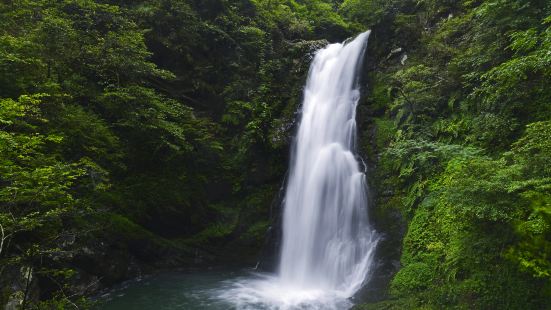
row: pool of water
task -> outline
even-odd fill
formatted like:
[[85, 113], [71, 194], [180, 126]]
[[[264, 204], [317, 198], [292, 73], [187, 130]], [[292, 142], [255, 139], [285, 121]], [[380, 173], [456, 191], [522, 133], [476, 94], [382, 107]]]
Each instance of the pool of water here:
[[192, 310], [196, 309], [215, 310], [241, 309], [246, 310], [299, 310], [339, 310], [351, 308], [353, 304], [348, 298], [337, 291], [329, 291], [321, 289], [307, 289], [285, 285], [274, 275], [254, 272], [250, 270], [233, 270], [212, 269], [208, 270], [188, 272], [184, 271], [167, 272], [124, 283], [98, 298], [95, 310], [170, 310], [181, 309]]

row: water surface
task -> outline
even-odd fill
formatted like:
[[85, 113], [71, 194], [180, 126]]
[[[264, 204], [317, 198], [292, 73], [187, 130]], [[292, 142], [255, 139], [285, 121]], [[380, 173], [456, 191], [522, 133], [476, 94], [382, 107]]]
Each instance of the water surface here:
[[208, 270], [190, 272], [184, 271], [168, 272], [127, 282], [115, 288], [98, 299], [96, 310], [175, 310], [179, 309], [194, 310], [226, 310], [230, 309], [257, 310], [318, 310], [349, 309], [353, 304], [349, 298], [324, 291], [316, 290], [307, 291], [278, 284], [278, 276], [265, 273], [257, 273], [250, 269], [240, 270], [212, 269]]

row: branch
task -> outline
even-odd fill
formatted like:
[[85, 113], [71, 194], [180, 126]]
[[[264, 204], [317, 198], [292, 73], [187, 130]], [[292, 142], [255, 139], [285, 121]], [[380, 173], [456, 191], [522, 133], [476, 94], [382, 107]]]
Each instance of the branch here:
[[5, 234], [4, 229], [2, 224], [0, 222], [0, 231], [1, 235], [0, 240], [0, 256], [1, 256], [3, 248], [4, 241], [6, 237], [5, 238]]

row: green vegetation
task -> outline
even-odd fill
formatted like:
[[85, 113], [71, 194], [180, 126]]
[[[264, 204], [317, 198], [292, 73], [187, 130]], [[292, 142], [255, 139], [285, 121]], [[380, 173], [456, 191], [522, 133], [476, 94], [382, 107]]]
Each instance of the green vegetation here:
[[331, 41], [340, 41], [368, 28], [372, 29], [366, 68], [368, 94], [360, 106], [361, 150], [373, 168], [369, 179], [377, 198], [373, 218], [387, 235], [382, 260], [399, 259], [401, 265], [389, 284], [386, 301], [358, 307], [388, 309], [546, 309], [551, 295], [551, 5], [545, 0], [475, 0], [447, 1], [423, 0], [195, 0], [83, 1], [12, 0], [0, 2], [0, 308], [7, 303], [25, 308], [65, 308], [88, 303], [81, 298], [125, 279], [158, 268], [196, 264], [249, 260], [260, 251], [270, 219], [271, 206], [286, 172], [289, 141], [312, 52]]
[[[551, 75], [551, 7], [548, 1], [374, 1], [345, 1], [346, 14], [356, 22], [370, 25], [374, 30], [381, 29], [371, 41], [371, 55], [378, 57], [376, 72], [370, 73], [372, 96], [368, 101], [374, 108], [368, 132], [373, 131], [377, 153], [370, 158], [377, 164], [372, 181], [379, 194], [376, 214], [383, 217], [399, 210], [405, 230], [404, 236], [393, 236], [396, 247], [401, 243], [400, 268], [391, 280], [387, 300], [364, 308], [373, 309], [547, 309], [551, 293], [551, 200], [550, 148], [551, 90], [549, 82]], [[365, 14], [365, 7], [377, 8], [374, 14]]]
[[321, 38], [342, 39], [352, 34], [331, 2], [309, 1], [179, 1], [157, 0], [129, 1], [68, 1], [14, 0], [0, 3], [0, 306], [63, 308], [100, 289], [155, 268], [254, 259], [262, 245], [270, 214], [269, 206], [276, 195], [285, 172], [288, 143], [304, 77], [309, 65], [309, 54], [326, 43]]

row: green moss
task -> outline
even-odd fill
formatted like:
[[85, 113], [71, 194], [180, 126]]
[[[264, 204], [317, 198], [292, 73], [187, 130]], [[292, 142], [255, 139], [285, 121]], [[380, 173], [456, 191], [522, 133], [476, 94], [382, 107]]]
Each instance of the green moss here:
[[266, 230], [267, 232], [269, 225], [270, 227], [270, 222], [268, 221], [260, 221], [255, 223], [250, 227], [248, 229], [245, 233], [240, 236], [240, 238], [244, 241], [249, 243], [262, 244], [266, 235]]
[[440, 308], [424, 305], [420, 305], [418, 300], [413, 297], [405, 297], [407, 298], [392, 299], [374, 303], [364, 304], [358, 305], [353, 308], [353, 310], [414, 310], [436, 310]]
[[219, 241], [224, 238], [228, 236], [233, 230], [235, 226], [229, 225], [226, 223], [220, 224], [222, 223], [216, 223], [209, 226], [197, 234], [190, 238], [185, 239], [184, 243], [193, 246], [205, 246], [212, 245], [214, 241]]
[[169, 244], [166, 240], [147, 230], [143, 227], [133, 222], [129, 219], [121, 215], [113, 213], [108, 213], [100, 217], [99, 221], [105, 225], [104, 228], [108, 235], [116, 236], [118, 238], [126, 242], [130, 240], [146, 240], [156, 244], [166, 246]]
[[376, 133], [374, 139], [375, 144], [378, 150], [384, 150], [390, 143], [393, 139], [396, 133], [397, 129], [394, 121], [390, 119], [384, 118], [375, 118], [374, 120]]
[[384, 111], [388, 107], [389, 107], [392, 101], [391, 94], [391, 87], [389, 84], [390, 76], [379, 72], [374, 72], [376, 73], [370, 74], [369, 89], [370, 87], [369, 97], [367, 98], [370, 109], [374, 111]]
[[395, 276], [392, 283], [391, 293], [396, 296], [408, 296], [413, 293], [422, 291], [429, 287], [431, 282], [434, 277], [434, 267], [422, 262], [415, 262], [410, 264], [403, 266], [399, 272]]

